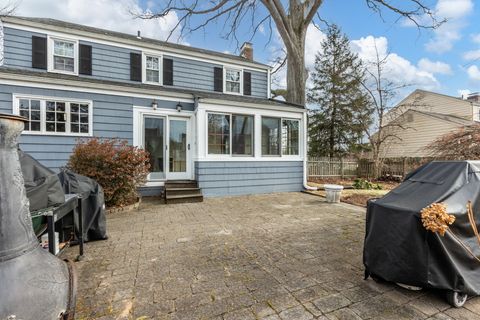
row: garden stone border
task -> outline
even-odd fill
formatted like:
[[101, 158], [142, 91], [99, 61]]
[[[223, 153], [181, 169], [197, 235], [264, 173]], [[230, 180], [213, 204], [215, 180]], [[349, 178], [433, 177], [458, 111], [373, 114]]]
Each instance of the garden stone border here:
[[106, 214], [112, 214], [122, 212], [129, 212], [134, 210], [138, 210], [142, 202], [142, 198], [140, 196], [137, 201], [133, 204], [121, 207], [115, 207], [107, 208], [105, 211]]

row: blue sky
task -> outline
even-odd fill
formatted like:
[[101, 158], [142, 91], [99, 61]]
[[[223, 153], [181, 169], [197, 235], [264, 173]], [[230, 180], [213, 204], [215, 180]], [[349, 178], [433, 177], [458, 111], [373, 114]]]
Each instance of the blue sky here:
[[[474, 0], [427, 0], [440, 15], [450, 20], [437, 31], [425, 30], [420, 32], [403, 21], [395, 22], [396, 16], [387, 12], [384, 16], [385, 22], [375, 13], [368, 9], [364, 0], [325, 0], [320, 10], [320, 14], [325, 20], [338, 24], [351, 40], [353, 49], [366, 61], [371, 58], [373, 43], [386, 54], [390, 52], [387, 74], [392, 80], [412, 85], [408, 92], [418, 87], [459, 97], [461, 91], [473, 92], [480, 91], [480, 42], [479, 5], [475, 6]], [[179, 20], [173, 13], [163, 21], [132, 21], [128, 9], [139, 10], [155, 7], [155, 1], [138, 0], [43, 0], [21, 0], [17, 15], [50, 17], [134, 34], [140, 29], [145, 36], [164, 39], [170, 28]], [[212, 24], [203, 31], [189, 35], [181, 40], [192, 46], [237, 53], [236, 42], [220, 38], [222, 25]], [[268, 31], [264, 34], [260, 33], [253, 39], [255, 60], [269, 64], [276, 56], [282, 45], [276, 35], [271, 43], [265, 49]], [[315, 53], [320, 49], [320, 43], [324, 36], [321, 32], [312, 27], [307, 34], [307, 67], [312, 68]], [[240, 41], [248, 39], [249, 30], [245, 23], [240, 30]], [[280, 73], [276, 78], [276, 85], [284, 86], [284, 74]]]

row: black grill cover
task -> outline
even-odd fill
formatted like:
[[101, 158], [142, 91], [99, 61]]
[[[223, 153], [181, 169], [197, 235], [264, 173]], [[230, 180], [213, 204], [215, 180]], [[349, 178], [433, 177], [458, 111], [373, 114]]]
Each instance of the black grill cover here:
[[476, 256], [480, 258], [480, 247], [469, 223], [467, 213], [467, 202], [471, 200], [477, 226], [480, 230], [480, 161], [452, 161], [448, 162], [434, 161], [425, 165], [408, 175], [400, 185], [382, 198], [368, 202], [366, 221], [366, 235], [364, 244], [363, 261], [366, 268], [366, 276], [373, 275], [388, 281], [422, 287], [457, 291], [473, 295], [480, 295], [480, 262], [465, 250], [460, 243], [447, 232], [444, 237], [425, 230], [422, 225], [420, 211], [431, 204], [442, 202], [446, 204], [448, 213], [452, 214], [457, 218], [450, 229]]
[[[84, 176], [75, 173], [67, 169], [63, 169], [58, 175], [63, 187], [65, 194], [72, 193], [81, 195], [82, 199], [83, 224], [84, 236], [84, 241], [100, 240], [107, 239], [106, 223], [106, 219], [104, 207], [104, 195], [102, 187], [94, 180]], [[78, 226], [76, 225], [75, 229], [78, 233]], [[79, 223], [75, 220], [75, 224]]]
[[31, 212], [50, 207], [59, 206], [65, 202], [65, 197], [62, 186], [58, 177], [53, 171], [39, 163], [39, 162], [29, 155], [20, 150], [18, 151], [25, 187], [27, 192], [27, 196], [29, 200], [29, 207]]

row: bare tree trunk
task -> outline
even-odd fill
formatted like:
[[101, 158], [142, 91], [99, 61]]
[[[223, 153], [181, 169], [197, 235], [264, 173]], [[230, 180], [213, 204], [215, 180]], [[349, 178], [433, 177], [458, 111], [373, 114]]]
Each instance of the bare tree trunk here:
[[305, 105], [306, 79], [306, 74], [304, 52], [304, 48], [299, 48], [299, 52], [302, 53], [300, 57], [296, 57], [295, 55], [288, 54], [287, 67], [287, 101], [293, 103], [300, 105]]

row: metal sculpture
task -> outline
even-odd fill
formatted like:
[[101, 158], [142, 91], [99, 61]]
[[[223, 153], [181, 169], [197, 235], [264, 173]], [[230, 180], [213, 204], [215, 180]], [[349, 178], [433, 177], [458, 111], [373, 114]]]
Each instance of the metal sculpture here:
[[17, 151], [19, 137], [24, 127], [25, 118], [6, 114], [0, 114], [0, 320], [10, 319], [33, 320], [73, 319], [75, 307], [76, 278], [72, 263], [63, 261], [41, 248], [33, 230], [27, 197]]

